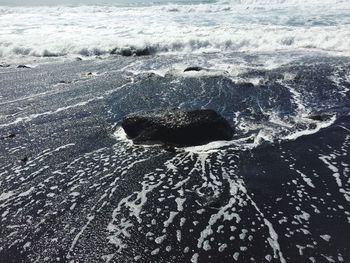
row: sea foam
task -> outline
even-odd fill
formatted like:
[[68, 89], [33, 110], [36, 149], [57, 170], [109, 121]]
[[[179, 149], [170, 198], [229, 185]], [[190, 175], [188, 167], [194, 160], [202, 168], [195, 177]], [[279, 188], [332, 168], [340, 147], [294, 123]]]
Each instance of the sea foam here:
[[273, 52], [281, 50], [293, 51], [298, 50], [320, 50], [349, 55], [350, 45], [350, 10], [346, 1], [329, 0], [325, 2], [318, 1], [278, 0], [259, 1], [251, 0], [230, 1], [185, 5], [180, 3], [176, 4], [147, 6], [70, 6], [10, 7], [0, 7], [0, 56], [2, 60], [23, 57], [97, 56], [113, 54], [122, 54], [125, 48], [132, 50], [131, 54], [148, 55], [157, 53], [222, 52], [242, 51], [247, 52]]

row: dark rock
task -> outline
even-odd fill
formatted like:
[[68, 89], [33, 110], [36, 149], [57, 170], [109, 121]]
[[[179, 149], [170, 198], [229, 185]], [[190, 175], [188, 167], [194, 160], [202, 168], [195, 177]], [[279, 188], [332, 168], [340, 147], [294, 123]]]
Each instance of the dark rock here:
[[28, 161], [29, 160], [27, 156], [25, 156], [21, 159], [20, 160], [21, 165], [22, 164], [26, 164]]
[[75, 60], [77, 61], [81, 61], [84, 60], [80, 57], [76, 57]]
[[17, 68], [31, 68], [29, 66], [25, 65], [18, 65]]
[[176, 148], [172, 146], [166, 146], [165, 145], [164, 150], [171, 153], [176, 153]]
[[153, 72], [148, 72], [146, 73], [145, 74], [145, 78], [150, 79], [155, 78], [160, 76]]
[[132, 50], [127, 48], [125, 48], [121, 50], [120, 53], [122, 56], [132, 56], [133, 54]]
[[230, 140], [233, 135], [233, 130], [229, 123], [221, 116], [213, 110], [208, 109], [206, 110], [182, 111], [181, 110], [154, 112], [147, 112], [131, 114], [127, 116], [123, 119], [122, 126], [128, 137], [134, 141], [134, 143], [161, 143], [174, 146], [186, 146], [201, 145], [212, 141], [221, 140]]
[[321, 121], [319, 122], [329, 120], [331, 117], [331, 115], [326, 113], [316, 113], [312, 114], [306, 117], [309, 119], [317, 121]]
[[[245, 89], [254, 89], [254, 87], [255, 87], [253, 83], [249, 82], [244, 82], [246, 83], [240, 83], [240, 88]], [[269, 119], [271, 117], [268, 115], [265, 116]]]
[[96, 75], [96, 73], [92, 72], [83, 72], [85, 73], [81, 73], [81, 76], [85, 78], [86, 77], [91, 77]]
[[5, 68], [10, 67], [10, 65], [8, 64], [0, 64], [0, 67]]
[[12, 133], [7, 134], [9, 135], [2, 136], [0, 137], [1, 139], [14, 138], [16, 137], [16, 134]]
[[203, 70], [203, 68], [198, 66], [194, 66], [190, 67], [187, 67], [184, 71], [184, 72], [193, 71], [198, 71], [196, 72]]
[[110, 51], [110, 55], [117, 55], [118, 53], [118, 48], [114, 48]]
[[155, 53], [155, 49], [151, 47], [141, 48], [130, 47], [127, 47], [123, 48], [116, 48], [111, 51], [110, 54], [115, 55], [119, 55], [128, 57], [131, 56], [144, 56], [153, 55], [151, 54]]
[[138, 56], [147, 56], [152, 54], [152, 50], [149, 48], [145, 48], [143, 49], [136, 49], [135, 51], [135, 55]]
[[16, 137], [16, 134], [12, 133], [9, 134], [5, 137], [8, 138], [12, 138]]

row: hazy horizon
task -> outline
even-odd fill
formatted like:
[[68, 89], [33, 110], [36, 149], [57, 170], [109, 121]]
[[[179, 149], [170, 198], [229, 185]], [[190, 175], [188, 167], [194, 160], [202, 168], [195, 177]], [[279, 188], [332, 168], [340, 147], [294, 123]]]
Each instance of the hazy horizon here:
[[31, 0], [27, 1], [19, 0], [0, 0], [0, 5], [7, 6], [23, 6], [50, 5], [48, 6], [57, 5], [77, 5], [81, 4], [86, 5], [115, 5], [113, 4], [120, 5], [124, 5], [143, 4], [147, 5], [169, 3], [174, 2], [179, 3], [179, 2], [184, 4], [188, 3], [215, 2], [215, 0], [187, 0], [189, 1], [183, 0], [158, 0], [154, 1], [140, 0], [105, 0], [101, 1], [91, 0]]

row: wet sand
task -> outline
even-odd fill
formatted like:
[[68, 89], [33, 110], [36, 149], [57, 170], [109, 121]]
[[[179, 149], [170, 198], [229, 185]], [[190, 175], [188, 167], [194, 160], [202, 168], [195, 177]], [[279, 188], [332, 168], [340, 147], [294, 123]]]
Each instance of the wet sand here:
[[[16, 137], [0, 139], [0, 262], [244, 262], [349, 262], [350, 198], [349, 166], [350, 126], [349, 107], [349, 83], [344, 76], [349, 72], [349, 60], [336, 58], [317, 58], [269, 70], [253, 69], [233, 78], [224, 72], [200, 73], [187, 73], [171, 70], [163, 75], [155, 70], [136, 72], [137, 63], [152, 64], [165, 58], [151, 57], [119, 57], [97, 60], [46, 63], [33, 68], [0, 67], [0, 136], [14, 133]], [[173, 154], [158, 146], [148, 147], [134, 145], [117, 132], [123, 115], [136, 111], [178, 107], [189, 109], [212, 108], [224, 115], [237, 130], [233, 141], [185, 149]], [[315, 112], [318, 110], [328, 112], [331, 118], [324, 121], [307, 120], [301, 112]], [[330, 79], [336, 69], [334, 65], [340, 66], [338, 84]]]

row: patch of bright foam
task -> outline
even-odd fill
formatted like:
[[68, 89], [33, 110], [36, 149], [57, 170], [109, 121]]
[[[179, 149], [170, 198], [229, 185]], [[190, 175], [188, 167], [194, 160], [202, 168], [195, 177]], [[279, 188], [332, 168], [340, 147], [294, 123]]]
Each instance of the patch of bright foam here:
[[297, 131], [282, 138], [284, 140], [295, 140], [302, 136], [311, 135], [316, 133], [320, 131], [321, 129], [326, 128], [330, 126], [335, 122], [336, 118], [336, 116], [332, 116], [332, 117], [330, 120], [316, 124], [317, 126], [313, 129], [309, 129], [298, 131]]
[[15, 194], [11, 191], [7, 192], [1, 193], [0, 197], [0, 201], [5, 201], [10, 198], [10, 197], [14, 195]]
[[128, 139], [127, 136], [127, 135], [122, 127], [119, 127], [115, 132], [114, 134], [113, 134], [115, 138], [119, 141], [124, 142], [129, 144], [133, 144], [132, 140]]

